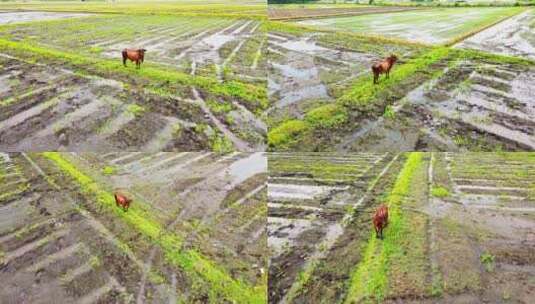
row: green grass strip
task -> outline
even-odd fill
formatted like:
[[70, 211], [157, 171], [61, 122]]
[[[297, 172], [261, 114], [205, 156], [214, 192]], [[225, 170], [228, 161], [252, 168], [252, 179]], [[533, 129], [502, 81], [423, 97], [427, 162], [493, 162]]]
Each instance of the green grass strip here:
[[410, 78], [416, 73], [423, 70], [427, 70], [429, 66], [450, 55], [450, 49], [445, 47], [438, 47], [414, 59], [410, 60], [406, 63], [395, 67], [395, 71], [391, 74], [389, 79], [384, 79], [378, 84], [373, 84], [371, 75], [365, 75], [358, 78], [350, 89], [333, 103], [310, 110], [305, 116], [304, 120], [300, 120], [294, 119], [286, 121], [270, 130], [268, 134], [268, 143], [270, 147], [280, 149], [286, 149], [299, 142], [297, 138], [307, 131], [312, 131], [318, 129], [334, 129], [347, 123], [349, 119], [348, 111], [368, 111], [375, 105], [375, 101], [379, 95], [393, 88], [403, 81]]
[[165, 259], [171, 264], [179, 267], [192, 277], [200, 277], [206, 284], [206, 290], [213, 295], [215, 302], [225, 299], [234, 303], [247, 303], [258, 304], [266, 302], [265, 286], [250, 287], [246, 283], [233, 279], [222, 269], [193, 249], [182, 249], [182, 240], [179, 236], [166, 232], [159, 222], [154, 220], [142, 210], [138, 208], [133, 204], [127, 213], [115, 207], [115, 200], [113, 194], [106, 191], [90, 177], [80, 171], [58, 152], [46, 152], [42, 155], [54, 162], [60, 170], [72, 178], [79, 185], [82, 192], [95, 198], [97, 204], [112, 211], [119, 218], [160, 246], [165, 255]]
[[[229, 81], [221, 83], [215, 78], [200, 76], [194, 76], [174, 70], [169, 69], [153, 64], [146, 64], [140, 69], [125, 69], [120, 60], [103, 59], [79, 54], [65, 52], [41, 47], [22, 42], [15, 42], [3, 39], [0, 39], [0, 47], [3, 52], [11, 52], [19, 56], [30, 59], [36, 62], [41, 62], [44, 60], [58, 61], [69, 66], [77, 69], [81, 74], [89, 74], [96, 73], [104, 77], [111, 75], [116, 75], [129, 77], [142, 78], [163, 83], [178, 84], [186, 86], [193, 86], [204, 90], [218, 96], [235, 98], [254, 103], [259, 101], [263, 104], [268, 104], [266, 88], [236, 81]], [[160, 91], [164, 91], [170, 94], [177, 92], [167, 91], [166, 86], [156, 88]]]
[[422, 163], [422, 153], [415, 152], [410, 154], [401, 171], [396, 180], [395, 184], [386, 201], [389, 207], [389, 223], [388, 228], [384, 232], [384, 239], [380, 240], [376, 238], [375, 231], [371, 231], [367, 244], [363, 252], [361, 261], [352, 272], [346, 298], [344, 303], [361, 303], [363, 299], [369, 302], [373, 302], [372, 297], [379, 303], [383, 300], [387, 292], [389, 263], [391, 256], [395, 255], [404, 250], [403, 244], [407, 243], [407, 238], [411, 238], [411, 234], [404, 233], [406, 229], [406, 221], [400, 207], [404, 199], [409, 193], [412, 177]]

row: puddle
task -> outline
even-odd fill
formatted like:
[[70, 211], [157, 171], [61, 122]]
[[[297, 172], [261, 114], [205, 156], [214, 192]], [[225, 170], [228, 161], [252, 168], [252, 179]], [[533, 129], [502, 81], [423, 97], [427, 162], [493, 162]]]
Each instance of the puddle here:
[[240, 159], [231, 164], [222, 174], [227, 180], [226, 189], [231, 189], [243, 182], [254, 175], [267, 172], [267, 158], [264, 153], [256, 152], [258, 153], [253, 153], [249, 156], [245, 158]]

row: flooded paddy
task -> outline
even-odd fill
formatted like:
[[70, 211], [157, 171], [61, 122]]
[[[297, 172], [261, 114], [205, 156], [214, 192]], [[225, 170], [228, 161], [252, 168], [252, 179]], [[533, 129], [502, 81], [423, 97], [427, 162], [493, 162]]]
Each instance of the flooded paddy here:
[[272, 5], [274, 4], [268, 6], [268, 16], [270, 20], [278, 20], [301, 19], [335, 16], [341, 16], [348, 15], [352, 16], [359, 15], [405, 11], [419, 9], [415, 7], [402, 7], [386, 6], [382, 7], [366, 6], [362, 5], [358, 6], [350, 5], [334, 5], [322, 4], [297, 7], [297, 5]]
[[0, 25], [3, 25], [15, 23], [20, 23], [34, 21], [41, 21], [61, 19], [69, 19], [74, 18], [91, 16], [93, 14], [73, 13], [45, 12], [18, 12], [0, 11]]
[[[145, 58], [147, 62], [170, 66], [188, 74], [215, 77], [222, 81], [227, 80], [236, 80], [254, 83], [262, 83], [266, 80], [262, 69], [265, 64], [262, 49], [266, 37], [260, 27], [261, 22], [255, 20], [230, 18], [202, 17], [158, 16], [100, 15], [87, 18], [47, 22], [45, 29], [37, 24], [29, 24], [2, 28], [0, 33], [8, 36], [13, 40], [17, 41], [23, 38], [50, 48], [70, 51], [116, 59], [121, 62], [121, 51], [126, 48], [143, 48], [147, 50]], [[51, 37], [48, 33], [55, 33]]]
[[426, 10], [363, 15], [364, 16], [341, 17], [299, 21], [298, 24], [323, 28], [356, 32], [364, 34], [375, 34], [395, 38], [399, 38], [417, 42], [432, 44], [445, 43], [454, 38], [470, 32], [477, 28], [490, 24], [499, 18], [515, 12], [520, 12], [521, 9], [506, 7], [501, 8], [493, 7], [480, 7], [476, 8], [433, 8]]
[[520, 64], [480, 63], [461, 60], [443, 71], [443, 75], [420, 85], [393, 105], [394, 117], [381, 117], [364, 120], [362, 125], [354, 129], [354, 133], [344, 136], [336, 148], [344, 150], [361, 149], [365, 151], [371, 147], [396, 150], [441, 150], [445, 151], [468, 150], [494, 150], [498, 149], [531, 151], [535, 149], [535, 95], [530, 88], [534, 85], [535, 69], [531, 66], [524, 66]]
[[[268, 95], [272, 106], [268, 110], [268, 147], [273, 151], [291, 150], [308, 151], [458, 151], [535, 150], [533, 89], [534, 64], [530, 59], [530, 25], [533, 15], [533, 10], [506, 8], [482, 8], [482, 13], [476, 8], [432, 8], [416, 12], [391, 13], [397, 18], [387, 18], [389, 14], [384, 14], [301, 21], [298, 25], [314, 25], [341, 22], [347, 19], [348, 25], [361, 18], [385, 19], [393, 32], [400, 30], [398, 38], [410, 39], [401, 19], [410, 20], [406, 24], [420, 35], [429, 35], [439, 40], [426, 42], [441, 43], [475, 29], [476, 23], [492, 24], [490, 17], [500, 12], [511, 16], [452, 47], [437, 48], [401, 40], [389, 40], [382, 37], [365, 38], [346, 32], [350, 28], [336, 27], [299, 27], [294, 24], [272, 26], [274, 30], [268, 34], [269, 69], [268, 80]], [[392, 69], [391, 76], [400, 78], [392, 80], [382, 76], [378, 85], [372, 85], [371, 65], [394, 53], [399, 59]], [[442, 20], [452, 26], [451, 32], [433, 33], [433, 26], [440, 24]], [[472, 20], [465, 20], [453, 16], [464, 11]], [[430, 22], [434, 24], [416, 26], [419, 22]], [[386, 31], [377, 34], [395, 37]], [[428, 11], [432, 13], [428, 19], [423, 17]], [[411, 68], [423, 62], [425, 67]]]
[[[269, 303], [355, 303], [364, 301], [394, 302], [401, 298], [408, 303], [430, 303], [458, 301], [500, 301], [505, 297], [514, 301], [527, 301], [533, 294], [529, 287], [535, 261], [528, 248], [535, 243], [535, 212], [532, 193], [535, 180], [527, 178], [534, 169], [534, 155], [530, 153], [410, 153], [395, 155], [389, 154], [275, 153], [269, 155], [268, 208], [268, 243], [271, 255], [270, 268]], [[375, 239], [371, 218], [376, 207], [382, 203], [388, 204], [390, 209], [389, 224], [385, 230], [385, 239]], [[378, 272], [385, 284], [375, 285]]]
[[521, 57], [528, 59], [535, 60], [535, 36], [534, 32], [535, 16], [535, 10], [531, 9], [526, 11], [481, 32], [459, 43], [455, 47], [476, 49], [497, 54]]
[[[369, 67], [387, 53], [383, 50], [374, 47], [372, 43], [353, 37], [341, 37], [328, 33], [305, 33], [298, 35], [281, 32], [271, 31], [268, 35], [268, 54], [269, 58], [268, 73], [268, 92], [271, 106], [267, 111], [269, 123], [274, 124], [283, 119], [294, 118], [302, 118], [307, 110], [325, 104], [333, 102], [338, 97], [357, 79], [361, 76], [369, 73]], [[419, 51], [408, 46], [392, 44], [387, 46], [388, 51], [402, 53], [406, 61]]]
[[[262, 154], [234, 153], [219, 155], [211, 153], [136, 153], [97, 154], [85, 153], [40, 154], [0, 153], [0, 174], [2, 194], [0, 198], [0, 254], [0, 276], [5, 285], [0, 294], [2, 298], [15, 302], [55, 298], [67, 303], [79, 303], [184, 302], [189, 303], [204, 302], [214, 296], [238, 303], [248, 303], [240, 297], [264, 298], [267, 279], [267, 239], [265, 225], [267, 206], [266, 182], [267, 160]], [[114, 202], [104, 203], [117, 190], [134, 199], [127, 213], [116, 207]], [[204, 272], [186, 267], [180, 258], [203, 264]], [[239, 294], [221, 293], [220, 284], [240, 290]], [[151, 236], [149, 227], [138, 224], [162, 227], [159, 235]], [[92, 183], [80, 185], [75, 177], [84, 175]], [[73, 167], [66, 172], [65, 163]], [[142, 214], [144, 218], [130, 221]]]

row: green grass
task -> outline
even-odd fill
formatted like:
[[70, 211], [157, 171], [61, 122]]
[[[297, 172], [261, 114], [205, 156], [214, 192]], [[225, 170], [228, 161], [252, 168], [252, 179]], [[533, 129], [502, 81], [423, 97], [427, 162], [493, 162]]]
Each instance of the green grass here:
[[146, 111], [145, 108], [137, 104], [131, 104], [127, 106], [127, 111], [135, 116], [140, 116]]
[[375, 231], [371, 231], [367, 244], [363, 250], [361, 262], [352, 271], [348, 286], [347, 293], [344, 303], [359, 303], [363, 300], [370, 302], [374, 300], [379, 303], [383, 300], [388, 291], [388, 276], [390, 269], [391, 259], [397, 255], [403, 255], [406, 251], [405, 244], [410, 244], [410, 238], [412, 238], [411, 229], [408, 224], [408, 220], [402, 209], [402, 205], [406, 197], [409, 193], [413, 176], [422, 164], [422, 153], [415, 152], [408, 156], [407, 160], [397, 178], [393, 188], [385, 201], [389, 207], [389, 223], [388, 227], [384, 232], [384, 239], [380, 240], [376, 238]]
[[106, 166], [102, 169], [102, 173], [105, 175], [114, 175], [116, 172], [116, 168], [113, 166]]
[[75, 181], [79, 186], [82, 193], [95, 198], [95, 203], [109, 210], [120, 219], [161, 247], [167, 262], [178, 267], [194, 279], [199, 277], [204, 285], [203, 290], [208, 291], [212, 304], [224, 299], [236, 303], [266, 303], [265, 286], [249, 286], [244, 282], [232, 279], [221, 267], [216, 265], [194, 249], [181, 248], [183, 241], [181, 237], [167, 232], [161, 224], [152, 218], [153, 217], [134, 203], [126, 213], [115, 207], [115, 200], [113, 194], [106, 191], [90, 177], [80, 171], [58, 152], [46, 152], [42, 154], [51, 161], [64, 173]]
[[432, 188], [431, 193], [432, 196], [441, 198], [449, 196], [450, 194], [448, 190], [449, 189], [439, 186]]
[[268, 142], [270, 146], [275, 147], [280, 150], [284, 150], [288, 149], [294, 145], [302, 134], [309, 130], [309, 125], [307, 122], [299, 120], [289, 120], [278, 126], [272, 129], [268, 133]]
[[491, 254], [487, 252], [485, 252], [481, 254], [480, 259], [481, 263], [484, 265], [485, 269], [487, 272], [491, 272], [494, 270], [495, 264], [495, 257]]

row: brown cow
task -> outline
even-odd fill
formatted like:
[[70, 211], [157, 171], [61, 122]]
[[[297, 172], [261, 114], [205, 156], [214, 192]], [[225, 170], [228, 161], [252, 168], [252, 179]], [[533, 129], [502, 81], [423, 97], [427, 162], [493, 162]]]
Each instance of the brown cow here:
[[116, 193], [114, 195], [116, 203], [116, 206], [121, 206], [125, 212], [129, 209], [130, 203], [133, 201], [122, 194]]
[[389, 77], [389, 73], [391, 69], [398, 59], [396, 55], [392, 55], [388, 57], [380, 62], [373, 65], [372, 67], [372, 71], [374, 75], [374, 84], [377, 84], [379, 79], [380, 74], [386, 74], [386, 78], [388, 79]]
[[144, 55], [146, 51], [146, 49], [124, 49], [122, 52], [123, 64], [126, 68], [126, 62], [128, 58], [131, 61], [136, 63], [136, 67], [139, 69], [142, 62], [143, 64], [144, 60]]
[[385, 204], [381, 204], [377, 209], [375, 213], [373, 218], [373, 222], [376, 233], [376, 237], [382, 239], [383, 239], [383, 230], [388, 224], [388, 208]]

